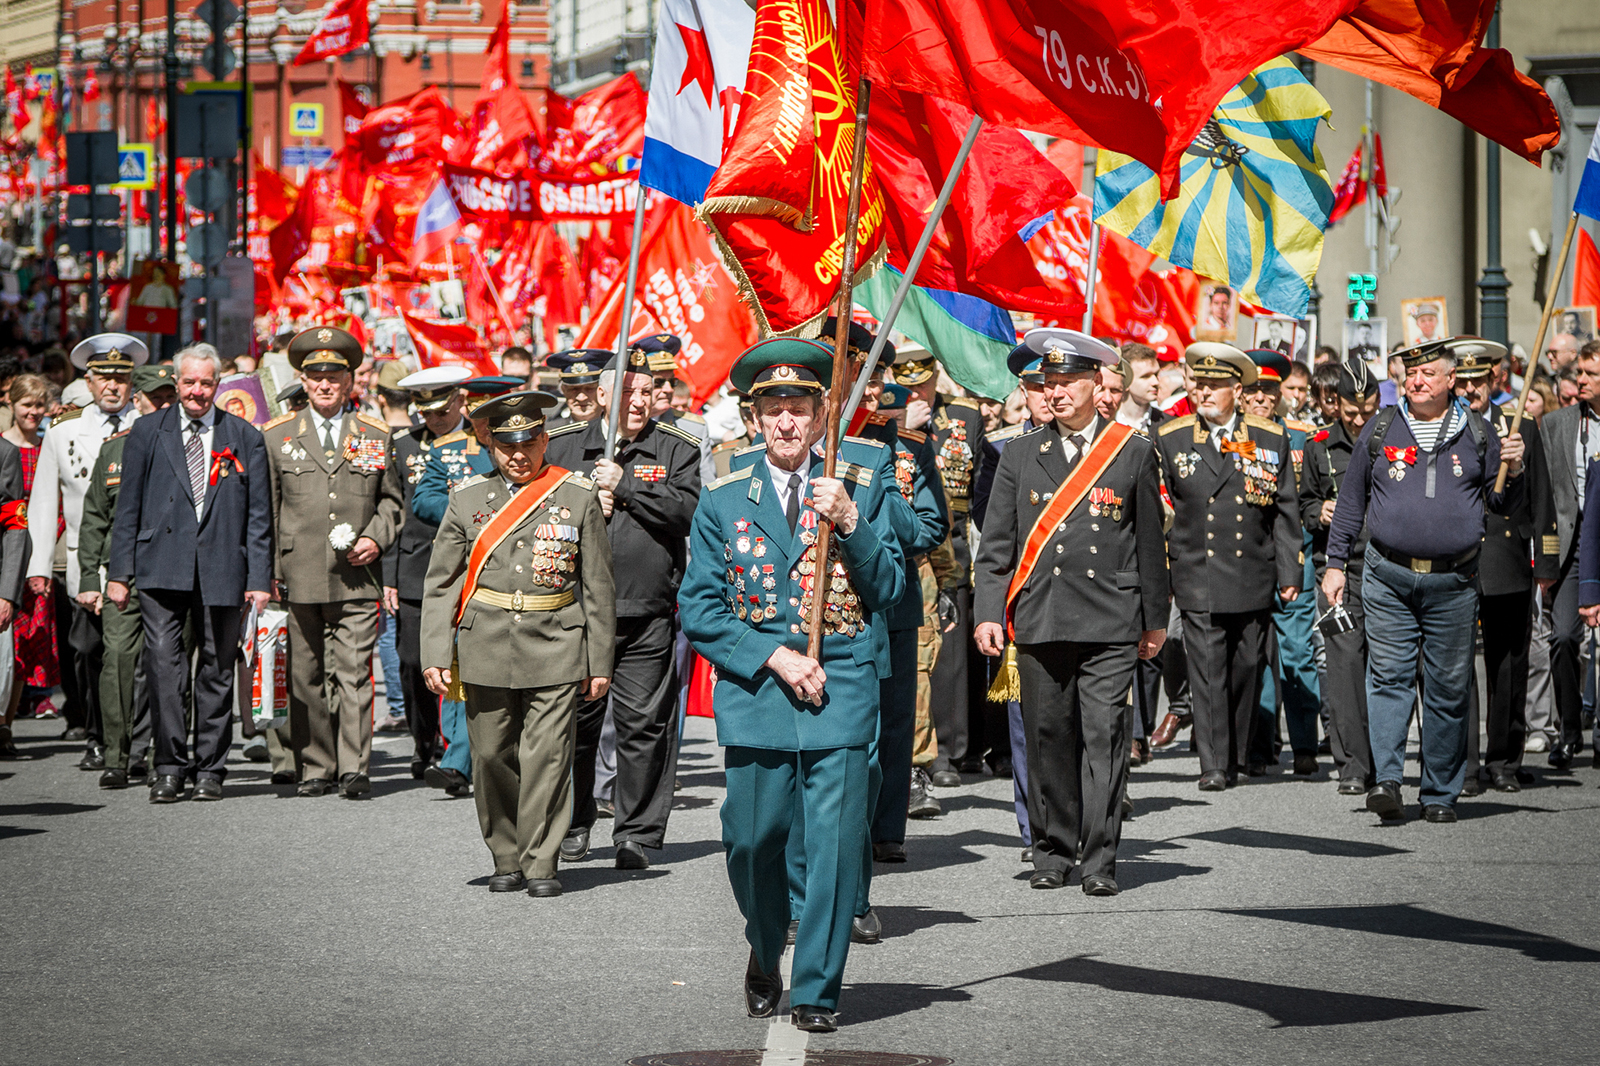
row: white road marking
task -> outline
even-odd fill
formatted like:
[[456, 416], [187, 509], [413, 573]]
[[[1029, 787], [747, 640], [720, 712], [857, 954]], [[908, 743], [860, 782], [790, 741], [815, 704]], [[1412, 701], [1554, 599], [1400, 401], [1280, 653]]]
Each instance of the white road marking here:
[[[780, 1001], [780, 1009], [769, 1024], [769, 1031], [762, 1060], [762, 1066], [804, 1066], [809, 1037], [808, 1033], [793, 1026], [790, 1021], [788, 1012]], [[786, 991], [791, 987], [792, 965], [792, 948], [786, 947], [780, 962], [780, 970]]]

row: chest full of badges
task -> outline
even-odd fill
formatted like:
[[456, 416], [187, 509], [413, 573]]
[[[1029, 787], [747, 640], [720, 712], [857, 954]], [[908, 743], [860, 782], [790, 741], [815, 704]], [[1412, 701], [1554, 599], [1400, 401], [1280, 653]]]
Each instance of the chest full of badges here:
[[860, 598], [834, 542], [830, 541], [826, 565], [818, 566], [814, 530], [809, 529], [800, 536], [807, 547], [796, 565], [795, 576], [801, 591], [799, 602], [800, 622], [792, 629], [810, 635], [814, 598], [819, 592], [824, 598], [823, 625], [825, 633], [830, 631], [837, 635], [852, 637], [865, 628]]
[[[577, 526], [558, 522], [539, 523], [534, 527], [531, 559], [532, 583], [537, 586], [558, 591], [566, 588], [573, 579], [579, 559], [579, 530]], [[562, 516], [569, 514], [563, 509]]]
[[894, 468], [897, 486], [904, 499], [908, 502], [913, 501], [916, 470], [916, 461], [912, 455], [903, 451], [897, 451], [895, 455], [895, 463]]
[[948, 435], [941, 446], [936, 457], [948, 495], [954, 499], [970, 498], [973, 461], [972, 448], [967, 438], [966, 424], [957, 418], [948, 422]]
[[342, 457], [356, 469], [366, 473], [374, 473], [382, 471], [386, 465], [388, 441], [374, 438], [350, 436], [345, 439]]
[[772, 550], [764, 537], [755, 533], [747, 519], [738, 519], [735, 524], [736, 535], [732, 543], [724, 545], [725, 571], [730, 607], [739, 619], [755, 623], [775, 618], [779, 615], [778, 570], [783, 562]]
[[1258, 445], [1251, 454], [1235, 454], [1235, 460], [1244, 475], [1246, 500], [1251, 504], [1261, 506], [1270, 505], [1275, 502], [1280, 474], [1281, 456], [1278, 451], [1262, 448]]

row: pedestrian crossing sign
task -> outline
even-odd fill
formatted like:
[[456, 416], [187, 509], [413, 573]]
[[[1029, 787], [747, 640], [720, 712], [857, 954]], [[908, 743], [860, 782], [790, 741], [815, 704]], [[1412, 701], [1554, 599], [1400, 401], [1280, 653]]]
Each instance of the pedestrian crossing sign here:
[[302, 137], [319, 137], [323, 135], [324, 123], [324, 108], [322, 104], [293, 104], [291, 108], [290, 135]]
[[110, 186], [114, 189], [139, 190], [151, 190], [155, 188], [155, 170], [154, 145], [149, 143], [138, 143], [118, 146], [118, 166], [119, 180]]

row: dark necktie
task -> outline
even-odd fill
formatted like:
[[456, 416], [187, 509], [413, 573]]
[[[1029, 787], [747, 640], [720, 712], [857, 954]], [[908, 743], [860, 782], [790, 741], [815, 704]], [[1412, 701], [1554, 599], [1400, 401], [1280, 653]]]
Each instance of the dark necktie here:
[[108, 422], [110, 426], [111, 436], [120, 432], [120, 415], [116, 414], [111, 414], [106, 416]]
[[333, 435], [333, 428], [331, 420], [323, 422], [322, 441], [324, 450], [327, 457], [331, 459], [335, 451]]
[[795, 530], [798, 522], [800, 510], [800, 488], [801, 480], [799, 474], [791, 474], [788, 484], [788, 497], [786, 511], [787, 522], [791, 533]]
[[1086, 451], [1086, 443], [1082, 433], [1074, 433], [1069, 436], [1068, 441], [1076, 448], [1074, 462], [1083, 458]]
[[186, 445], [186, 459], [192, 490], [192, 499], [198, 504], [204, 500], [206, 484], [206, 475], [203, 443], [201, 435], [202, 425], [198, 420], [190, 419], [189, 426], [190, 436]]

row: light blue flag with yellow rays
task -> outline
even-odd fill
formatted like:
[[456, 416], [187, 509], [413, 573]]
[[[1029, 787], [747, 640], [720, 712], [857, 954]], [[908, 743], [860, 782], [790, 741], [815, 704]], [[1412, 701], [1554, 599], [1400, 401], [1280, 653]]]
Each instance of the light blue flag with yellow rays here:
[[1307, 312], [1311, 284], [1319, 264], [1334, 191], [1314, 137], [1319, 123], [1332, 115], [1329, 105], [1288, 58], [1278, 58], [1258, 68], [1225, 96], [1180, 162], [1181, 188], [1175, 199], [1162, 203], [1156, 174], [1130, 157], [1102, 150], [1097, 155], [1094, 207], [1096, 221], [1174, 264], [1216, 280], [1226, 280], [1244, 299], [1278, 313], [1303, 319]]

